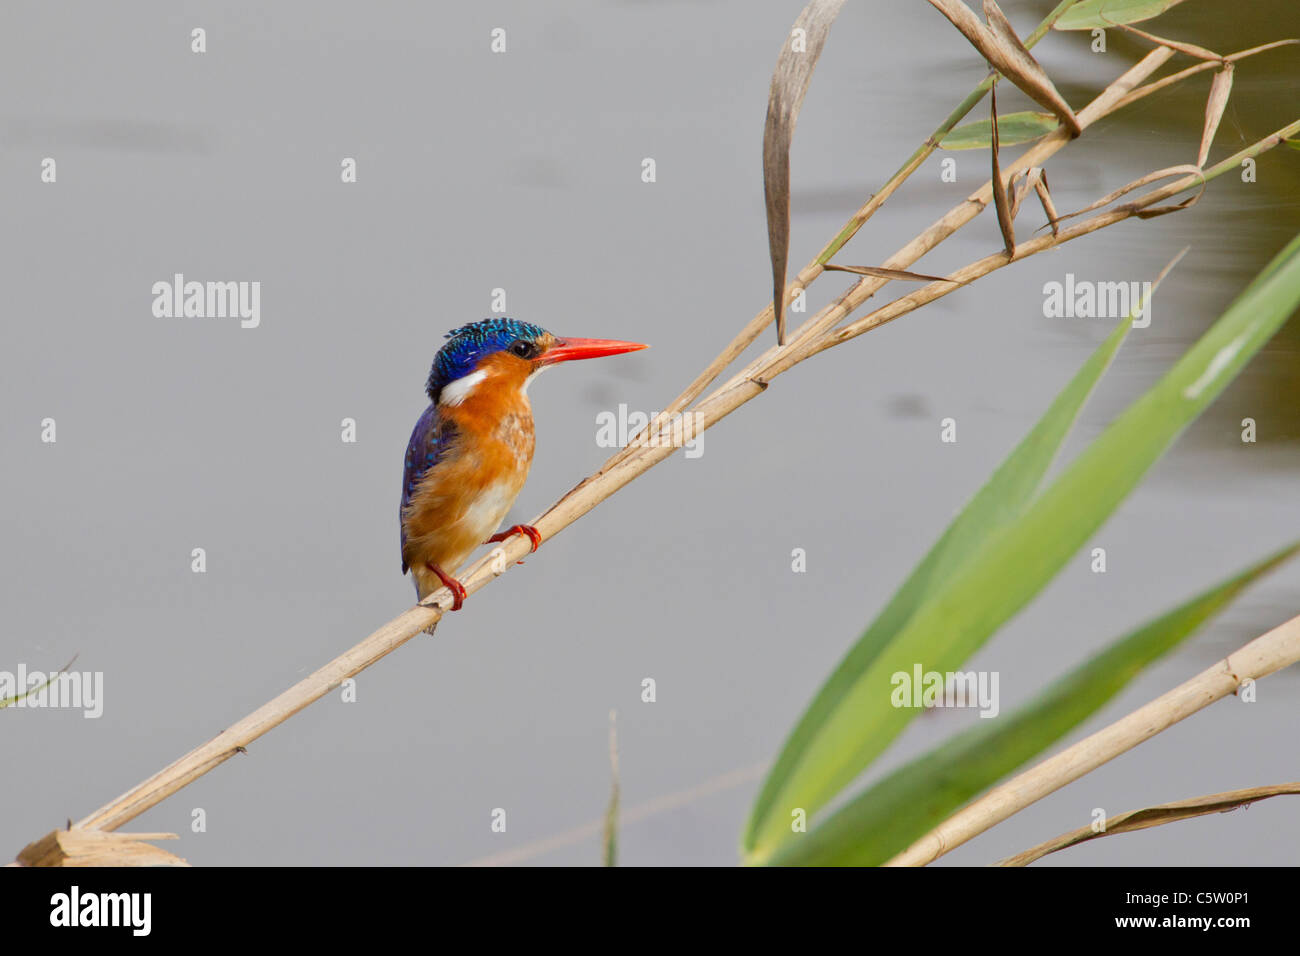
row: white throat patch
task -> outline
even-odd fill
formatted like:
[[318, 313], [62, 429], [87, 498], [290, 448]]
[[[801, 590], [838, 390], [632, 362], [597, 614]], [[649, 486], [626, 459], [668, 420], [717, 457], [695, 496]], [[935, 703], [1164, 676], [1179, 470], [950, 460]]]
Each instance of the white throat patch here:
[[443, 387], [439, 395], [439, 405], [455, 406], [461, 404], [470, 394], [477, 385], [487, 377], [487, 372], [483, 370], [478, 370], [456, 380]]
[[549, 365], [543, 365], [538, 368], [527, 377], [523, 384], [521, 391], [526, 395], [529, 386], [535, 378], [550, 367]]

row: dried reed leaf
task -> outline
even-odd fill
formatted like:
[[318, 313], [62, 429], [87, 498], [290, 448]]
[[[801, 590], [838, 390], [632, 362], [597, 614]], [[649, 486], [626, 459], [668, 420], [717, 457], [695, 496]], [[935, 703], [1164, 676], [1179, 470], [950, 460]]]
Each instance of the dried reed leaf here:
[[992, 132], [991, 151], [992, 174], [991, 179], [993, 195], [1000, 229], [1004, 238], [1008, 258], [1014, 258], [1015, 248], [1014, 224], [1005, 183], [1000, 170], [998, 123], [996, 99], [996, 82], [990, 87], [991, 105], [991, 128]]
[[1224, 68], [1214, 76], [1205, 111], [1205, 123], [1197, 163], [1198, 168], [1203, 168], [1207, 160], [1209, 150], [1221, 121], [1232, 89], [1234, 69], [1233, 64], [1225, 63]]
[[1012, 867], [1025, 866], [1049, 854], [1096, 838], [1135, 831], [1215, 813], [1225, 813], [1274, 796], [1300, 794], [1300, 781], [1278, 785], [1250, 788], [1194, 798], [1131, 811], [1107, 819], [1104, 832], [1095, 832], [1090, 825], [1066, 833], [1013, 856], [998, 861], [997, 866]]
[[1134, 212], [1136, 218], [1144, 220], [1154, 218], [1186, 209], [1198, 202], [1204, 191], [1204, 183], [1201, 190], [1187, 199], [1175, 204], [1163, 206], [1154, 206]]
[[1059, 218], [1050, 194], [1050, 189], [1046, 177], [1044, 170], [1036, 185], [1036, 190], [1054, 236], [1059, 236]]
[[1070, 130], [1073, 137], [1082, 133], [1078, 119], [1045, 72], [1020, 40], [994, 0], [982, 0], [988, 26], [983, 25], [962, 0], [928, 0], [932, 5], [954, 24], [990, 64], [1034, 100], [1053, 112]]
[[1002, 42], [1012, 60], [1021, 72], [1024, 82], [1012, 78], [1016, 85], [1038, 102], [1054, 112], [1070, 130], [1072, 137], [1081, 135], [1082, 128], [1072, 109], [1056, 89], [1049, 77], [1021, 40], [995, 0], [983, 0], [983, 8], [986, 20], [993, 35]]
[[1017, 171], [1010, 180], [1011, 204], [1011, 216], [1013, 220], [1018, 217], [1021, 204], [1033, 191], [1038, 196], [1054, 236], [1059, 235], [1059, 218], [1052, 200], [1045, 170], [1041, 166]]
[[[1059, 217], [1062, 220], [1076, 217], [1108, 205], [1128, 193], [1157, 181], [1177, 176], [1194, 175], [1202, 175], [1203, 171], [1197, 165], [1183, 164], [1151, 172], [1076, 211]], [[1174, 206], [1143, 210], [1134, 214], [1141, 218], [1149, 218], [1189, 206], [1199, 199], [1199, 191], [1196, 195]]]
[[827, 271], [836, 271], [876, 277], [894, 280], [919, 281], [929, 282], [934, 281], [956, 281], [943, 277], [935, 276], [902, 270], [868, 266], [845, 266], [827, 263], [823, 268]]
[[1221, 55], [1197, 45], [1181, 41], [1175, 41], [1154, 35], [1130, 26], [1122, 26], [1121, 28], [1128, 32], [1141, 37], [1160, 46], [1165, 46], [1198, 59], [1215, 62], [1223, 62], [1225, 58]]
[[798, 114], [830, 28], [845, 0], [811, 0], [798, 17], [780, 54], [772, 78], [763, 141], [764, 191], [773, 282], [773, 306], [779, 345], [785, 345], [785, 294], [790, 226], [790, 149]]
[[1008, 186], [1011, 204], [1011, 215], [1014, 220], [1019, 214], [1019, 210], [1022, 202], [1034, 189], [1043, 172], [1041, 167], [1033, 167], [1014, 172], [1009, 181]]

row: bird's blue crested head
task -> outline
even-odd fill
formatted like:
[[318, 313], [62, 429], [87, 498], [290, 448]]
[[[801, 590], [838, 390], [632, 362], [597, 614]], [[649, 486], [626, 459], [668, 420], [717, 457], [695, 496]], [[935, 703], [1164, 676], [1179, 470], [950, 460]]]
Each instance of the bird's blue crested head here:
[[464, 325], [447, 333], [447, 341], [435, 356], [426, 388], [431, 401], [437, 403], [442, 389], [449, 384], [476, 371], [481, 360], [490, 355], [506, 352], [525, 360], [532, 360], [556, 339], [551, 334], [539, 326], [509, 318], [490, 318]]

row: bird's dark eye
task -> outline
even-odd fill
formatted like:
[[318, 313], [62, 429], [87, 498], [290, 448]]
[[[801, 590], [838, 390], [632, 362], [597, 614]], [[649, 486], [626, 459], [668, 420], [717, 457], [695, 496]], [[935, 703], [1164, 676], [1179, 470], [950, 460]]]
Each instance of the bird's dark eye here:
[[526, 359], [530, 359], [534, 357], [536, 353], [536, 347], [531, 343], [521, 339], [514, 342], [510, 347], [510, 351], [517, 356]]

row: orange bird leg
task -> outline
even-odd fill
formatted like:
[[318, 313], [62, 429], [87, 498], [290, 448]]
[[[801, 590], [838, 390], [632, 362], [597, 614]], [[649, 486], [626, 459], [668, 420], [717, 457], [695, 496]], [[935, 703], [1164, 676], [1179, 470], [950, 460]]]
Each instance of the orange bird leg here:
[[428, 563], [427, 566], [453, 594], [453, 604], [450, 610], [455, 611], [460, 610], [467, 595], [465, 588], [458, 580], [445, 572], [436, 564]]
[[527, 535], [532, 543], [530, 553], [537, 552], [541, 542], [541, 535], [534, 526], [523, 524], [516, 524], [502, 532], [492, 535], [485, 543], [495, 543], [502, 542], [516, 534], [522, 534]]

